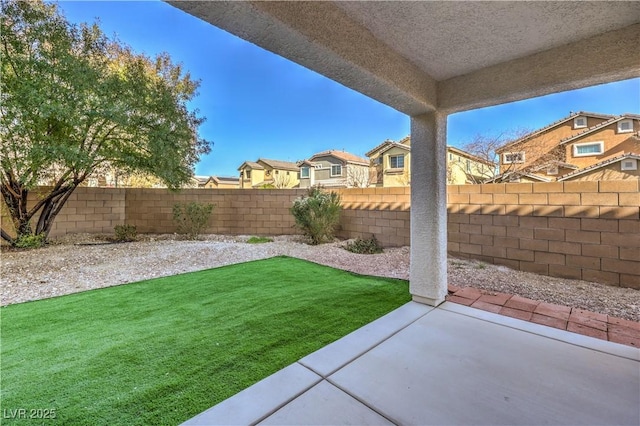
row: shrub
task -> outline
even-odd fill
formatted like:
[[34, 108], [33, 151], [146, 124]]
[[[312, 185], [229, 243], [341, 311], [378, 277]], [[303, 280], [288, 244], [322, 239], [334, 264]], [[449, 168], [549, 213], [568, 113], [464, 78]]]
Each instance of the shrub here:
[[334, 232], [339, 222], [341, 210], [340, 197], [337, 193], [333, 192], [328, 193], [323, 191], [319, 188], [309, 188], [308, 194], [295, 200], [290, 210], [295, 220], [295, 224], [310, 241], [314, 245], [333, 240], [334, 236]]
[[346, 244], [345, 249], [351, 252], [361, 254], [375, 254], [382, 253], [383, 249], [374, 234], [371, 239], [362, 239], [358, 238], [353, 241]]
[[247, 241], [247, 243], [252, 244], [259, 244], [264, 243], [273, 242], [273, 238], [263, 237], [251, 236]]
[[194, 202], [188, 203], [176, 203], [173, 207], [173, 220], [176, 224], [178, 233], [186, 235], [188, 239], [197, 239], [198, 237], [206, 227], [213, 211], [214, 205]]
[[32, 234], [22, 235], [18, 237], [15, 241], [13, 245], [14, 247], [19, 248], [28, 249], [39, 248], [45, 245], [46, 241], [46, 236], [43, 232], [39, 234]]
[[128, 225], [116, 225], [114, 228], [115, 238], [114, 240], [118, 242], [128, 242], [136, 240], [137, 234], [136, 226], [126, 224]]

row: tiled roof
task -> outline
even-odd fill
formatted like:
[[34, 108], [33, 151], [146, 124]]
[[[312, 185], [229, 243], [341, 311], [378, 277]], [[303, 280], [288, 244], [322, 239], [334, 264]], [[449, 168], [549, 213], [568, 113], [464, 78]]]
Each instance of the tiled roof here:
[[208, 176], [194, 176], [193, 178], [200, 183], [204, 184], [211, 178]]
[[368, 157], [370, 157], [380, 150], [387, 147], [390, 143], [391, 144], [401, 145], [405, 147], [410, 147], [411, 140], [410, 136], [407, 136], [402, 139], [396, 142], [389, 139], [386, 140], [365, 154]]
[[212, 176], [212, 179], [217, 182], [234, 183], [239, 183], [239, 178], [237, 177], [230, 177], [216, 176]]
[[579, 133], [569, 137], [563, 139], [559, 141], [559, 146], [581, 137], [608, 126], [621, 120], [630, 118], [635, 119], [640, 119], [640, 116], [633, 114], [626, 114], [612, 118], [597, 125], [591, 127]]
[[556, 180], [563, 181], [568, 179], [603, 167], [629, 158], [640, 160], [640, 154], [636, 153], [625, 153], [617, 157], [611, 158], [589, 166], [575, 171], [567, 174]]
[[394, 148], [399, 148], [403, 150], [410, 151], [411, 147], [404, 144], [396, 143], [397, 142], [393, 142], [389, 144], [383, 149], [379, 151], [381, 154], [390, 150]]
[[387, 139], [377, 146], [365, 154], [367, 157], [371, 157], [374, 154], [379, 150], [387, 145], [396, 142], [390, 141], [392, 140]]
[[478, 162], [483, 163], [490, 166], [495, 166], [495, 163], [472, 154], [468, 153], [468, 152], [452, 146], [447, 146], [447, 150], [455, 153], [459, 155], [464, 156], [474, 161]]
[[547, 168], [551, 165], [568, 169], [572, 169], [575, 170], [579, 169], [579, 167], [575, 165], [568, 163], [556, 160], [553, 160], [538, 166], [532, 169], [534, 171], [538, 171]]
[[562, 124], [576, 117], [581, 116], [593, 117], [605, 119], [611, 119], [615, 117], [612, 115], [596, 113], [581, 111], [578, 112], [572, 113], [568, 116], [552, 123], [544, 127], [527, 134], [513, 141], [508, 143], [501, 147], [496, 150], [497, 153], [500, 153], [506, 149], [523, 141], [539, 134], [552, 128]]
[[243, 169], [245, 166], [250, 168], [252, 169], [263, 170], [264, 168], [263, 166], [255, 162], [250, 161], [246, 161], [237, 169], [239, 170]]
[[310, 162], [319, 157], [328, 156], [332, 156], [348, 163], [352, 163], [366, 165], [370, 165], [368, 160], [350, 153], [343, 151], [333, 150], [324, 151], [319, 153], [314, 154], [309, 160]]
[[551, 182], [552, 179], [541, 176], [530, 173], [518, 171], [510, 171], [498, 175], [483, 182], [484, 183], [489, 183], [502, 182], [506, 179], [512, 176], [518, 177], [523, 176], [528, 177], [532, 179], [538, 180], [541, 182]]
[[286, 161], [267, 159], [259, 158], [257, 161], [265, 164], [274, 169], [283, 170], [287, 170], [298, 171], [298, 165], [295, 163]]

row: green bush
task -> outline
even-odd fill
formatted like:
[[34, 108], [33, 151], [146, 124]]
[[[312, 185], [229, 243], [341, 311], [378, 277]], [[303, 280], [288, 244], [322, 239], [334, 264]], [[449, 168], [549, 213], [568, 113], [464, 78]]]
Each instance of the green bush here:
[[362, 239], [358, 238], [353, 241], [346, 244], [345, 249], [351, 252], [361, 254], [375, 254], [382, 253], [383, 249], [374, 234], [371, 239]]
[[128, 225], [116, 225], [114, 228], [115, 238], [114, 240], [118, 242], [128, 242], [136, 240], [137, 234], [136, 226], [126, 224]]
[[14, 243], [13, 246], [17, 248], [31, 249], [35, 248], [39, 248], [45, 245], [46, 241], [46, 235], [43, 233], [39, 234], [34, 234], [22, 235], [17, 238]]
[[263, 237], [251, 236], [247, 241], [248, 244], [259, 244], [264, 243], [273, 242], [273, 238]]
[[307, 195], [295, 200], [290, 210], [295, 220], [295, 224], [310, 241], [314, 245], [333, 240], [335, 230], [339, 222], [341, 210], [340, 197], [337, 193], [333, 192], [328, 193], [323, 191], [319, 188], [310, 188]]
[[206, 228], [214, 208], [214, 204], [191, 202], [189, 203], [176, 203], [173, 207], [173, 220], [176, 224], [178, 233], [186, 235], [188, 239], [196, 240], [202, 232]]

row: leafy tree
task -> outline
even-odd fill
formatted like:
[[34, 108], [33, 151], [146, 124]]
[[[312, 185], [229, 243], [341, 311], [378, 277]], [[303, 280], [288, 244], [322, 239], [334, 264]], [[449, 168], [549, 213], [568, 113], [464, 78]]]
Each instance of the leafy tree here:
[[[55, 5], [37, 1], [0, 0], [2, 11], [0, 27], [1, 98], [0, 111], [0, 189], [17, 234], [15, 239], [2, 230], [2, 238], [13, 244], [23, 236], [48, 234], [56, 216], [75, 189], [97, 168], [109, 165], [125, 172], [139, 172], [156, 176], [170, 188], [177, 188], [191, 177], [193, 168], [200, 155], [210, 151], [210, 144], [198, 136], [197, 129], [204, 119], [186, 108], [187, 104], [196, 94], [199, 84], [166, 54], [151, 58], [134, 52], [120, 41], [106, 37], [96, 24], [75, 25], [68, 22]], [[52, 184], [38, 198], [33, 207], [27, 208], [27, 196], [43, 181]]]

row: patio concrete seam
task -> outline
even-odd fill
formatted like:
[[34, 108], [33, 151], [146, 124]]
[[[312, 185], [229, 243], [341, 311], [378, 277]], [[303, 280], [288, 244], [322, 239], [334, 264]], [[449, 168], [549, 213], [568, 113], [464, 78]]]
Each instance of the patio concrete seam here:
[[[592, 345], [584, 344], [568, 339], [564, 339], [559, 337], [555, 337], [547, 333], [543, 334], [529, 330], [525, 327], [519, 327], [495, 320], [460, 312], [456, 310], [450, 310], [445, 307], [440, 306], [437, 308], [441, 308], [446, 311], [457, 314], [505, 327], [546, 338], [586, 349], [638, 362], [640, 361], [640, 355], [627, 355], [620, 353], [609, 352]], [[576, 333], [567, 330], [553, 329], [552, 327], [548, 327], [554, 330], [567, 332], [588, 339], [594, 339], [600, 341], [622, 346], [629, 348], [636, 349], [629, 346]], [[509, 319], [509, 321], [521, 321], [525, 325], [536, 325], [542, 327], [547, 327], [543, 325], [511, 317], [504, 317]], [[479, 312], [490, 313], [489, 311], [479, 310]], [[460, 305], [467, 308], [476, 309], [469, 306]], [[497, 314], [493, 314], [503, 317], [503, 315]], [[640, 349], [638, 349], [638, 353], [640, 354]]]
[[[421, 319], [426, 315], [435, 310], [435, 307], [418, 316], [414, 319], [408, 322], [390, 334], [364, 349], [335, 368], [324, 374], [322, 372], [318, 371], [311, 366], [303, 362], [307, 357], [298, 360], [298, 363], [318, 375], [323, 378], [327, 378], [338, 371], [356, 360], [368, 352], [372, 350], [391, 338], [417, 321]], [[410, 303], [415, 303], [421, 305], [417, 302], [407, 302]]]
[[322, 374], [316, 372], [312, 369], [310, 370], [326, 379], [341, 369], [345, 367], [365, 354], [371, 351], [393, 337], [405, 329], [435, 310], [435, 308], [426, 312], [410, 322], [406, 324], [397, 330], [378, 342], [343, 364], [339, 367], [329, 373], [325, 376], [322, 376]]
[[[273, 407], [272, 409], [268, 411], [255, 421], [256, 422], [251, 423], [251, 426], [257, 425], [278, 411], [317, 385], [324, 380], [321, 376], [320, 379], [316, 381], [311, 385], [307, 387], [299, 392], [295, 394], [288, 400], [278, 405]], [[297, 363], [306, 369], [317, 375], [317, 373], [305, 366], [299, 363]]]
[[365, 406], [391, 423], [395, 425], [401, 425], [401, 422], [392, 418], [369, 404], [368, 403], [336, 383], [330, 378], [324, 379], [330, 384], [351, 397]]

